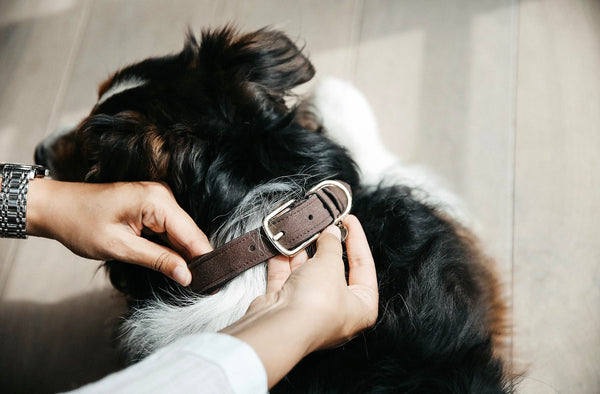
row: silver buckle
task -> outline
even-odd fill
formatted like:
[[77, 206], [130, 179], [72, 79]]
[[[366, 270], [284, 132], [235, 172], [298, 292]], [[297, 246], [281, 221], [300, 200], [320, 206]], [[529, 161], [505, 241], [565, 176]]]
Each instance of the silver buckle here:
[[[292, 199], [283, 204], [267, 215], [263, 218], [262, 225], [264, 231], [272, 245], [282, 254], [286, 256], [291, 257], [297, 254], [304, 249], [318, 238], [320, 234], [320, 232], [314, 235], [296, 247], [290, 250], [286, 248], [278, 242], [285, 233], [281, 232], [274, 234], [269, 227], [269, 221], [273, 218], [281, 214], [290, 208], [288, 207], [296, 201]], [[329, 186], [334, 186], [340, 188], [346, 196], [348, 203], [346, 209], [338, 217], [334, 219], [333, 225], [341, 226], [342, 219], [347, 216], [351, 210], [352, 198], [350, 191], [341, 183], [333, 180], [327, 180], [318, 184], [309, 190], [305, 196], [308, 196], [317, 192], [317, 191]]]
[[347, 199], [347, 206], [345, 210], [334, 220], [333, 224], [337, 225], [341, 224], [342, 220], [348, 215], [351, 209], [352, 203], [352, 196], [349, 190], [341, 183], [337, 181], [333, 180], [326, 180], [311, 188], [306, 194], [306, 196], [316, 193], [317, 191], [329, 186], [335, 186], [343, 191]]

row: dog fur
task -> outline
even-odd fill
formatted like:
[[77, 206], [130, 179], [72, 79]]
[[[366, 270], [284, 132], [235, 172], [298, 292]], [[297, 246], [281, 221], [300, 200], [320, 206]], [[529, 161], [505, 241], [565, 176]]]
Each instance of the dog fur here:
[[[200, 42], [189, 32], [183, 51], [173, 55], [148, 59], [118, 71], [100, 87], [98, 102], [87, 117], [72, 130], [39, 144], [35, 160], [48, 166], [55, 179], [96, 182], [153, 180], [168, 183], [180, 205], [190, 214], [216, 247], [260, 225], [261, 218], [280, 203], [299, 196], [322, 179], [340, 179], [351, 185], [355, 197], [352, 212], [361, 220], [376, 262], [380, 292], [379, 317], [374, 327], [340, 348], [315, 353], [304, 359], [272, 392], [329, 393], [401, 392], [504, 393], [513, 391], [513, 381], [503, 359], [502, 338], [505, 328], [505, 309], [492, 261], [484, 254], [468, 227], [471, 221], [457, 198], [436, 186], [432, 176], [415, 167], [405, 167], [385, 149], [378, 136], [376, 121], [364, 97], [348, 83], [329, 79], [318, 84], [311, 98], [291, 107], [288, 103], [293, 88], [310, 80], [315, 72], [311, 63], [283, 33], [266, 29], [244, 34], [230, 27], [203, 32]], [[252, 299], [266, 291], [266, 265], [262, 263], [238, 276], [213, 295], [198, 295], [151, 270], [118, 262], [106, 262], [112, 284], [128, 298], [132, 310], [123, 322], [121, 344], [133, 361], [182, 336], [203, 331], [216, 331], [241, 318]]]

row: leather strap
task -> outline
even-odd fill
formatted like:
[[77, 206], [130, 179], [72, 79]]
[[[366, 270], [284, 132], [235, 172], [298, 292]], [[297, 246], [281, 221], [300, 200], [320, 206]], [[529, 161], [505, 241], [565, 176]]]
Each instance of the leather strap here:
[[[291, 250], [309, 240], [335, 221], [342, 215], [348, 212], [351, 201], [350, 187], [346, 183], [338, 181], [326, 181], [324, 186], [316, 191], [308, 193], [304, 199], [293, 202], [288, 209], [270, 219], [267, 225], [272, 234], [281, 234], [277, 241], [283, 248]], [[188, 265], [192, 275], [191, 290], [200, 293], [210, 293], [244, 271], [281, 253], [261, 226], [245, 234], [206, 254], [193, 258]], [[345, 191], [340, 186], [345, 187]]]

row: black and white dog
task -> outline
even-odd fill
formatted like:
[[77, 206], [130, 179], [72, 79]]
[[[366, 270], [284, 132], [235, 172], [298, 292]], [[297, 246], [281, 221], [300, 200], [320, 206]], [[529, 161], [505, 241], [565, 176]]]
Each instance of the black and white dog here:
[[[513, 391], [512, 379], [503, 358], [504, 306], [492, 261], [481, 252], [451, 194], [432, 188], [426, 175], [403, 167], [383, 148], [371, 110], [361, 94], [344, 82], [328, 79], [317, 86], [311, 99], [290, 104], [291, 88], [310, 80], [315, 72], [310, 62], [283, 33], [265, 29], [243, 35], [229, 28], [204, 32], [200, 42], [190, 33], [181, 52], [174, 55], [148, 59], [120, 70], [100, 86], [98, 103], [74, 130], [47, 139], [36, 149], [36, 161], [49, 166], [55, 179], [94, 182], [151, 180], [167, 182], [179, 203], [209, 237], [215, 247], [260, 226], [261, 218], [281, 203], [300, 195], [323, 179], [339, 179], [351, 185], [354, 195], [352, 212], [363, 223], [377, 266], [380, 294], [379, 319], [374, 327], [340, 348], [316, 353], [303, 360], [272, 392], [339, 392], [500, 393]], [[111, 281], [130, 301], [131, 311], [122, 325], [122, 345], [132, 360], [138, 359], [182, 336], [196, 332], [220, 330], [241, 317], [253, 299], [266, 291], [266, 267], [264, 263], [242, 273], [213, 295], [199, 295], [148, 269], [118, 262], [106, 262]]]

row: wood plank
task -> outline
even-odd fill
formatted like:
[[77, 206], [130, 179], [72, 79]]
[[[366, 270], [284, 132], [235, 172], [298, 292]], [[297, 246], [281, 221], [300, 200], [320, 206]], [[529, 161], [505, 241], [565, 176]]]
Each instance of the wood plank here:
[[446, 186], [464, 200], [468, 209], [476, 219], [476, 231], [482, 238], [487, 251], [498, 260], [507, 295], [510, 299], [512, 231], [513, 146], [516, 69], [515, 51], [518, 26], [516, 22], [516, 1], [487, 1], [409, 2], [366, 0], [356, 67], [356, 83], [370, 101], [378, 119], [384, 141], [390, 150], [408, 163], [424, 165], [446, 180]]
[[[485, 251], [496, 259], [506, 301], [512, 304], [512, 265], [515, 91], [517, 65], [518, 1], [496, 1], [404, 2], [368, 0], [365, 4], [356, 71], [356, 82], [370, 100], [376, 114], [386, 146], [408, 164], [418, 164], [441, 176], [443, 186], [459, 196], [472, 216], [472, 227], [481, 239]], [[506, 341], [507, 348], [512, 349], [512, 336], [509, 332]], [[507, 362], [512, 363], [512, 357], [509, 353]]]
[[515, 360], [528, 369], [522, 388], [523, 393], [569, 392], [586, 393], [600, 393], [600, 286], [600, 249], [598, 223], [600, 208], [600, 156], [600, 74], [600, 4], [595, 1], [546, 0], [535, 2], [522, 2], [520, 10], [519, 69], [516, 158], [514, 290], [515, 330]]
[[53, 303], [45, 303], [39, 298], [35, 301], [27, 301], [23, 300], [3, 302], [0, 312], [0, 368], [0, 376], [3, 392], [12, 393], [51, 393], [73, 389], [84, 383], [96, 380], [122, 366], [112, 340], [115, 334], [114, 329], [116, 323], [125, 309], [123, 298], [114, 296], [113, 290], [91, 290]]
[[0, 160], [30, 163], [33, 159], [34, 146], [43, 137], [63, 80], [63, 71], [67, 65], [71, 48], [76, 38], [76, 31], [82, 8], [80, 3], [67, 4], [58, 2], [54, 7], [43, 1], [20, 1], [10, 0], [2, 2], [2, 10], [0, 20]]
[[4, 239], [0, 239], [0, 300], [2, 300], [5, 288], [8, 281], [10, 277], [15, 259], [16, 252], [19, 241], [17, 240]]
[[14, 241], [17, 247], [15, 252], [14, 261], [10, 276], [6, 281], [3, 294], [3, 301], [40, 301], [44, 303], [51, 303], [92, 290], [101, 290], [107, 288], [108, 284], [103, 271], [99, 270], [100, 262], [79, 257], [75, 255], [58, 242], [42, 238], [30, 237], [29, 239]]

